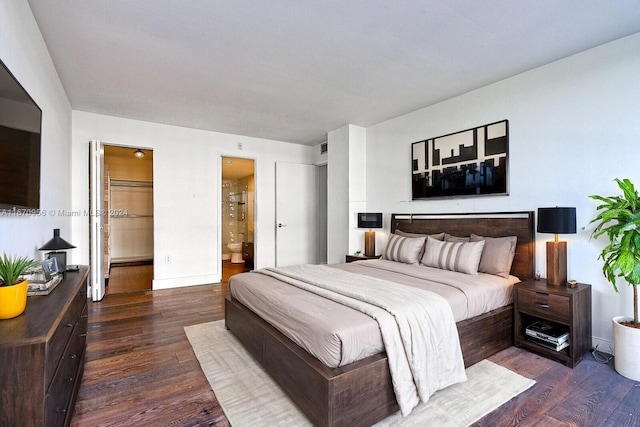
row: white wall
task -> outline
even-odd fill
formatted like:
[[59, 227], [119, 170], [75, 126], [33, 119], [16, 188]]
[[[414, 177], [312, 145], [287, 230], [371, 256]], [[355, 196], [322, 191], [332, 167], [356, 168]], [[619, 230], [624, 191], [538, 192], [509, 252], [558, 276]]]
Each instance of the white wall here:
[[[620, 284], [622, 296], [617, 295], [601, 273], [601, 261], [596, 260], [605, 242], [589, 240], [592, 229], [588, 222], [596, 215], [596, 203], [587, 197], [593, 194], [617, 194], [617, 187], [612, 180], [616, 177], [628, 177], [640, 187], [640, 169], [637, 162], [640, 157], [640, 34], [636, 34], [429, 107], [367, 128], [367, 210], [384, 211], [386, 216], [393, 212], [478, 212], [528, 210], [549, 206], [576, 206], [577, 212], [578, 234], [563, 236], [568, 242], [568, 277], [592, 285], [593, 342], [604, 344], [599, 348], [608, 351], [612, 335], [611, 318], [616, 315], [630, 315], [632, 311], [632, 290], [624, 284]], [[431, 201], [411, 201], [410, 143], [497, 121], [509, 119], [510, 145], [510, 196], [467, 198]], [[545, 276], [545, 242], [554, 236], [541, 234], [536, 237], [536, 269]]]
[[366, 194], [365, 190], [366, 172], [366, 128], [351, 125], [347, 125], [328, 133], [328, 168], [327, 172], [328, 200], [327, 207], [328, 211], [327, 230], [328, 234], [327, 253], [327, 260], [328, 264], [344, 262], [346, 254], [355, 252], [360, 245], [353, 240], [358, 235], [356, 213], [364, 211]]
[[[41, 214], [32, 216], [8, 216], [0, 212], [0, 253], [40, 258], [44, 255], [36, 249], [53, 237], [53, 228], [61, 228], [61, 237], [72, 243], [76, 243], [70, 228], [70, 219], [58, 212], [70, 208], [70, 173], [69, 160], [71, 133], [71, 108], [38, 27], [26, 0], [2, 1], [0, 9], [0, 58], [39, 106], [42, 111], [42, 128], [41, 151], [42, 155], [41, 178]], [[75, 249], [68, 251], [71, 255]]]
[[[275, 265], [275, 161], [312, 163], [312, 147], [281, 142], [159, 124], [75, 111], [73, 115], [73, 140], [72, 159], [73, 167], [72, 204], [74, 212], [88, 209], [88, 140], [97, 139], [109, 144], [140, 147], [153, 149], [154, 159], [154, 289], [217, 282], [221, 275], [218, 262], [221, 245], [220, 196], [221, 192], [220, 171], [220, 156], [255, 158], [256, 211], [255, 256], [256, 268]], [[82, 250], [76, 251], [75, 263], [89, 263], [89, 237], [86, 217], [73, 218], [74, 242]], [[164, 263], [166, 255], [171, 257], [171, 264]], [[242, 150], [237, 149], [237, 142], [242, 142]]]

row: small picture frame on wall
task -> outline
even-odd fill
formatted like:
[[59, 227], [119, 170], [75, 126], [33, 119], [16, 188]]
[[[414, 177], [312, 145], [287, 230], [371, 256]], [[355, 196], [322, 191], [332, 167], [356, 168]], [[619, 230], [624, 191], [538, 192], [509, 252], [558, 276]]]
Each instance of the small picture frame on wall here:
[[48, 258], [41, 262], [42, 267], [44, 275], [46, 281], [49, 281], [57, 275], [58, 275], [58, 267], [56, 258]]

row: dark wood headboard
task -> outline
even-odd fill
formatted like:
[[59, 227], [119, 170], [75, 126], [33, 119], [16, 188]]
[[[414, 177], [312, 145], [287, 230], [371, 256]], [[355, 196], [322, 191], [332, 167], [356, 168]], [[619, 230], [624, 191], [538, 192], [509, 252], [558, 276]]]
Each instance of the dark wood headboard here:
[[535, 274], [535, 246], [534, 211], [528, 211], [516, 212], [453, 214], [392, 214], [391, 227], [392, 233], [398, 230], [411, 233], [428, 234], [434, 234], [444, 232], [457, 236], [465, 237], [474, 234], [489, 237], [517, 236], [517, 243], [514, 261], [510, 272], [522, 280], [533, 278]]

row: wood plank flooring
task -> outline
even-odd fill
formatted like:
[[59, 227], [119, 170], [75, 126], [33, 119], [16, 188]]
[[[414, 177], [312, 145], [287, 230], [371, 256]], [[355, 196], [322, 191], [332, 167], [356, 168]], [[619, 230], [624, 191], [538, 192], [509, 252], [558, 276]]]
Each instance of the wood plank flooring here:
[[112, 264], [109, 272], [110, 276], [106, 292], [108, 294], [114, 294], [143, 291], [152, 289], [153, 273], [153, 266], [152, 262], [143, 262], [137, 263]]
[[[228, 293], [228, 277], [243, 266], [228, 264], [222, 284], [156, 291], [109, 295], [100, 303], [89, 303], [89, 331], [85, 369], [71, 426], [229, 426], [228, 422], [197, 361], [183, 330], [184, 326], [222, 319], [224, 315], [224, 298]], [[575, 370], [512, 346], [489, 359], [538, 382], [533, 387], [477, 422], [477, 426], [640, 426], [640, 384], [615, 374], [612, 364], [598, 364], [589, 353]]]

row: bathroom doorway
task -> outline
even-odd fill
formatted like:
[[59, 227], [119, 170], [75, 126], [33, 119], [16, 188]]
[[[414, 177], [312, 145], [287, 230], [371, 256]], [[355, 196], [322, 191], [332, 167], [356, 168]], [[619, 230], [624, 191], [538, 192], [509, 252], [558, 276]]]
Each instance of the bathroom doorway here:
[[254, 257], [255, 225], [255, 161], [251, 159], [232, 157], [222, 157], [221, 203], [222, 233], [221, 243], [222, 265], [222, 278], [227, 280], [232, 274], [252, 270], [255, 264]]

